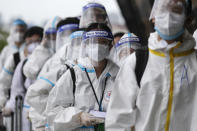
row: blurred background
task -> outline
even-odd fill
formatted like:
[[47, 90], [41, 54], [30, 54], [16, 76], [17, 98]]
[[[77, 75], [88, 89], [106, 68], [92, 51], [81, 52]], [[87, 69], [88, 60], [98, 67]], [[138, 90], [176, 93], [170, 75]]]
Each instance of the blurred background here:
[[[43, 26], [47, 20], [55, 16], [59, 16], [63, 18], [71, 16], [80, 16], [83, 6], [91, 0], [0, 0], [0, 51], [6, 44], [6, 40], [10, 27], [10, 25], [14, 19], [20, 18], [25, 20], [28, 24], [30, 26], [36, 25]], [[142, 40], [143, 44], [146, 44], [150, 33], [153, 31], [153, 24], [149, 21], [149, 17], [154, 0], [94, 0], [92, 1], [100, 3], [105, 6], [111, 21], [113, 29], [113, 33], [120, 31], [126, 32], [129, 31], [134, 33], [139, 36]], [[190, 30], [191, 34], [197, 27], [197, 0], [193, 0], [193, 7], [195, 19], [191, 25]]]

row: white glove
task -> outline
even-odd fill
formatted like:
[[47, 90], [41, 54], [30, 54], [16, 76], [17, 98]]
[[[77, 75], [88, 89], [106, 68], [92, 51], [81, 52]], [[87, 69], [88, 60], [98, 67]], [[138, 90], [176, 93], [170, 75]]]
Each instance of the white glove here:
[[35, 131], [45, 131], [45, 127], [38, 127], [40, 128], [36, 128]]
[[92, 115], [88, 113], [83, 112], [82, 114], [81, 112], [80, 119], [81, 125], [86, 126], [92, 126], [102, 123], [104, 123], [104, 119], [96, 118]]
[[2, 115], [6, 117], [10, 116], [12, 114], [12, 110], [9, 108], [3, 108], [2, 111]]

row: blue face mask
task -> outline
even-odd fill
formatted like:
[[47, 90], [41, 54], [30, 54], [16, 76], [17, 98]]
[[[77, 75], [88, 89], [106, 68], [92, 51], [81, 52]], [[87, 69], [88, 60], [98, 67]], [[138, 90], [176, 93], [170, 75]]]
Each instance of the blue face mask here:
[[165, 40], [174, 40], [179, 37], [184, 33], [184, 26], [186, 17], [185, 12], [185, 7], [183, 3], [184, 2], [176, 2], [172, 0], [166, 0], [164, 1], [158, 1], [161, 3], [158, 3], [157, 12], [155, 15], [155, 29], [158, 33], [161, 38]]

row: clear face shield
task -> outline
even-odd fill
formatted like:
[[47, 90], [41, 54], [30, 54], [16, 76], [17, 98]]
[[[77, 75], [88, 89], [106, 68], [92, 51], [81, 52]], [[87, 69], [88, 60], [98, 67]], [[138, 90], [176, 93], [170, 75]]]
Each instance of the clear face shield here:
[[82, 15], [80, 21], [80, 28], [86, 28], [92, 23], [103, 23], [107, 24], [110, 29], [111, 27], [111, 25], [106, 11], [104, 6], [100, 4], [94, 3], [91, 3], [87, 4], [87, 5], [83, 7], [83, 10]]
[[54, 53], [55, 53], [56, 45], [56, 29], [54, 28], [48, 28], [45, 32], [45, 38], [47, 43], [46, 44], [47, 48], [53, 52]]
[[116, 54], [118, 62], [121, 63], [131, 54], [136, 50], [141, 48], [141, 46], [139, 38], [133, 34], [127, 33], [129, 34], [125, 34], [115, 46], [116, 50]]
[[66, 59], [73, 61], [75, 63], [77, 63], [77, 59], [79, 58], [80, 54], [81, 53], [79, 53], [81, 49], [81, 45], [83, 33], [85, 31], [77, 31], [73, 32], [70, 36], [70, 44], [68, 45], [68, 49], [66, 57], [68, 58]]
[[158, 33], [162, 39], [167, 40], [173, 40], [177, 38], [183, 34], [184, 32], [184, 27], [186, 15], [185, 10], [185, 4], [184, 0], [163, 0], [165, 1], [159, 0], [158, 3], [157, 10], [155, 14], [155, 29]]
[[103, 31], [90, 31], [85, 33], [84, 32], [83, 39], [83, 44], [85, 44], [85, 48], [84, 51], [86, 52], [86, 56], [90, 58], [92, 66], [98, 66], [100, 62], [107, 58], [109, 54], [110, 50], [110, 49], [112, 46], [113, 37], [111, 32]]
[[69, 36], [71, 35], [71, 32], [72, 34], [75, 30], [79, 29], [79, 25], [77, 24], [68, 24], [64, 25], [58, 28], [57, 34], [56, 45], [56, 51], [57, 51], [65, 44], [69, 44], [70, 42]]

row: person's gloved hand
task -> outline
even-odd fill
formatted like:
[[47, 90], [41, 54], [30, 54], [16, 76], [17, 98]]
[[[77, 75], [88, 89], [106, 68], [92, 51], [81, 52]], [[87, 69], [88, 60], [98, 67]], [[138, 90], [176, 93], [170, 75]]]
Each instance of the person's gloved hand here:
[[34, 130], [36, 131], [45, 131], [45, 127], [39, 127]]
[[3, 108], [2, 111], [2, 115], [6, 117], [11, 115], [12, 114], [12, 110], [9, 108]]
[[102, 123], [104, 123], [104, 120], [103, 119], [95, 118], [94, 116], [84, 112], [82, 114], [81, 112], [80, 119], [81, 125], [86, 126], [92, 126]]

